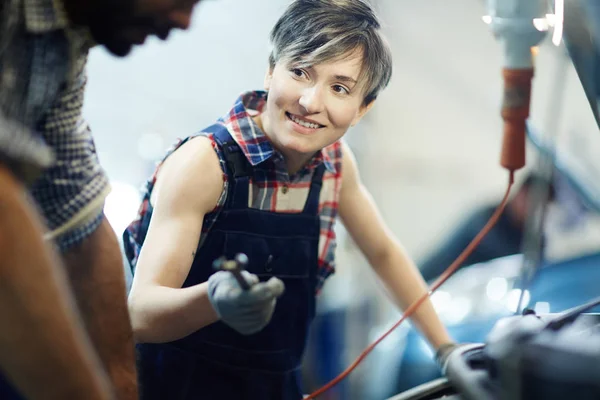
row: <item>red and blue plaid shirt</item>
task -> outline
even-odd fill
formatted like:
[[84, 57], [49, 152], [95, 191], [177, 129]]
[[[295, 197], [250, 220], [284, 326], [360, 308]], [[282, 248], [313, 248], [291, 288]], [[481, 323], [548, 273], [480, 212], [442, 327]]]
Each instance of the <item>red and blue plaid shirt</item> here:
[[[321, 289], [327, 277], [334, 272], [335, 260], [336, 237], [334, 227], [337, 214], [341, 184], [342, 146], [339, 140], [317, 153], [306, 166], [291, 177], [288, 173], [283, 156], [275, 150], [265, 135], [252, 118], [261, 113], [266, 102], [266, 92], [254, 91], [242, 94], [230, 112], [220, 119], [239, 146], [254, 169], [253, 177], [250, 184], [248, 201], [249, 207], [267, 211], [286, 213], [298, 213], [302, 211], [308, 196], [312, 178], [317, 166], [324, 162], [325, 170], [320, 196], [319, 211], [321, 226], [319, 242], [317, 293]], [[200, 132], [176, 143], [164, 159], [190, 139], [200, 135], [207, 135], [219, 157], [223, 171], [224, 187], [220, 198], [214, 210], [205, 216], [200, 242], [203, 243], [226, 201], [228, 178], [225, 172], [225, 157], [217, 145], [211, 133]], [[145, 233], [137, 232], [141, 226], [148, 226], [141, 223], [149, 207], [149, 200], [160, 164], [147, 185], [143, 203], [140, 208], [138, 218], [128, 228], [130, 238], [144, 237]], [[131, 261], [134, 266], [140, 251], [135, 251]]]

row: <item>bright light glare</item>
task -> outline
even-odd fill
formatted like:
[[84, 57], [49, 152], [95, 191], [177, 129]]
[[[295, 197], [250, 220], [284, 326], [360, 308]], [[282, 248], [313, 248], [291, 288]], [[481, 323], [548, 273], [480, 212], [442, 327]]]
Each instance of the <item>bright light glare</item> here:
[[[505, 304], [509, 311], [513, 312], [517, 312], [518, 303], [521, 293], [521, 289], [512, 289], [509, 293], [505, 300]], [[523, 300], [521, 306], [521, 307], [525, 307], [529, 304], [530, 298], [530, 293], [526, 290], [523, 296]]]
[[546, 302], [536, 302], [535, 307], [534, 305], [534, 310], [536, 313], [537, 314], [546, 314], [550, 313], [550, 303]]
[[535, 28], [539, 31], [544, 32], [548, 30], [549, 29], [549, 25], [547, 19], [545, 18], [536, 18], [534, 19], [533, 20], [533, 24]]
[[564, 0], [555, 0], [555, 7], [554, 30], [552, 38], [552, 41], [555, 46], [559, 46], [561, 42], [563, 33], [564, 9]]
[[443, 314], [444, 319], [448, 322], [454, 324], [459, 323], [467, 317], [472, 310], [473, 307], [470, 299], [465, 297], [456, 297], [450, 304], [450, 305]]
[[483, 22], [487, 24], [491, 24], [492, 20], [491, 16], [487, 15], [483, 16], [482, 17]]
[[430, 299], [433, 305], [436, 312], [440, 313], [445, 311], [448, 307], [452, 298], [451, 294], [447, 292], [442, 290], [438, 290], [431, 295]]
[[496, 277], [491, 279], [488, 283], [486, 287], [486, 293], [489, 299], [495, 301], [500, 301], [506, 294], [508, 290], [508, 284], [506, 278]]
[[120, 235], [127, 226], [136, 216], [140, 201], [139, 191], [132, 185], [120, 182], [111, 182], [112, 190], [105, 202], [104, 213], [111, 224], [117, 235]]

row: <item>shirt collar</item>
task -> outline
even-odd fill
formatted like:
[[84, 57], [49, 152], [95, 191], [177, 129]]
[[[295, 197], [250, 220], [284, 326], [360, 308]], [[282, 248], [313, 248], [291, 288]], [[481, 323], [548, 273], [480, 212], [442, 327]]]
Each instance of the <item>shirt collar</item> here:
[[69, 24], [62, 0], [24, 0], [24, 11], [26, 27], [27, 30], [32, 33], [46, 33], [51, 31], [63, 29], [67, 28]]
[[[243, 94], [238, 98], [234, 106], [230, 111], [222, 120], [236, 142], [240, 147], [251, 165], [255, 166], [279, 154], [270, 143], [267, 137], [252, 118], [262, 113], [266, 104], [267, 92], [263, 91], [251, 91]], [[326, 169], [332, 173], [336, 173], [336, 169], [331, 157], [325, 149], [321, 149], [309, 162], [305, 168], [312, 169], [323, 163]]]
[[335, 174], [337, 172], [335, 166], [331, 157], [326, 149], [323, 149], [317, 153], [309, 163], [308, 168], [315, 168], [322, 163], [324, 164], [326, 169], [330, 172]]

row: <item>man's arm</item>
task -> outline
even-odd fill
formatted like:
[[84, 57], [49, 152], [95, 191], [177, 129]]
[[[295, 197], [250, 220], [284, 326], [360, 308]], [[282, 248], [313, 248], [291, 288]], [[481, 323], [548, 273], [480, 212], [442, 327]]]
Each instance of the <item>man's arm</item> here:
[[[30, 190], [43, 213], [52, 232], [47, 235], [48, 241], [66, 247], [67, 238], [73, 242], [67, 250], [62, 252], [63, 261], [79, 311], [92, 344], [109, 375], [119, 400], [138, 400], [133, 336], [127, 310], [125, 281], [121, 253], [116, 236], [102, 213], [103, 202], [109, 187], [104, 171], [99, 164], [91, 134], [82, 120], [82, 110], [86, 80], [86, 52], [72, 56], [73, 75], [45, 112], [44, 120], [37, 124], [38, 132], [45, 141], [52, 146], [56, 161], [35, 183]], [[71, 40], [79, 40], [77, 33], [73, 33]], [[91, 232], [75, 234], [78, 230]]]
[[178, 339], [218, 320], [217, 315], [210, 303], [207, 292], [207, 283], [185, 288], [181, 287], [189, 272], [199, 241], [204, 215], [215, 207], [223, 189], [223, 180], [218, 158], [209, 140], [202, 136], [191, 140], [170, 156], [161, 167], [154, 190], [152, 220], [139, 257], [129, 299], [129, 308], [136, 340], [143, 342], [165, 342]]
[[[349, 233], [368, 260], [374, 270], [390, 290], [398, 304], [403, 310], [427, 292], [427, 288], [418, 270], [405, 251], [387, 227], [379, 213], [370, 195], [360, 181], [354, 157], [348, 146], [344, 145], [343, 174], [339, 205], [340, 216]], [[426, 300], [413, 315], [412, 319], [428, 340], [435, 350], [442, 345], [452, 341], [437, 315], [430, 301]]]
[[118, 399], [133, 400], [138, 399], [133, 338], [127, 309], [126, 294], [122, 257], [116, 236], [105, 217], [100, 226], [86, 239], [63, 254], [63, 259], [78, 307], [93, 345], [109, 375], [114, 386]]
[[0, 243], [0, 336], [0, 365], [16, 388], [28, 399], [107, 399], [112, 398], [107, 379], [81, 325], [63, 272], [57, 261], [58, 256], [42, 242], [42, 228], [22, 186], [4, 164], [0, 163]]

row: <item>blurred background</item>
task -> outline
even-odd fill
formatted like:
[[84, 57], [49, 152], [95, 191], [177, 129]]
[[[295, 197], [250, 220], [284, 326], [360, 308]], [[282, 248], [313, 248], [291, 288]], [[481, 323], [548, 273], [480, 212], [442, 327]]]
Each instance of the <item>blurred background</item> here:
[[[500, 117], [502, 49], [480, 17], [485, 14], [485, 4], [479, 0], [372, 0], [384, 23], [384, 30], [393, 51], [394, 71], [391, 83], [362, 122], [348, 133], [347, 139], [356, 154], [364, 184], [370, 190], [386, 221], [417, 263], [429, 258], [472, 212], [500, 200], [507, 182], [507, 173], [499, 165], [502, 125]], [[173, 33], [165, 43], [152, 39], [123, 59], [114, 58], [100, 47], [91, 51], [88, 70], [89, 78], [84, 113], [94, 132], [101, 161], [112, 180], [113, 190], [106, 203], [106, 212], [118, 235], [134, 217], [139, 203], [139, 190], [171, 143], [213, 123], [215, 119], [227, 112], [239, 94], [249, 89], [261, 89], [269, 52], [268, 34], [289, 1], [285, 0], [203, 0], [197, 8], [191, 30]], [[337, 273], [327, 282], [319, 303], [319, 314], [307, 354], [306, 385], [312, 390], [343, 370], [373, 338], [400, 315], [341, 226], [338, 227]], [[564, 49], [546, 41], [540, 51], [534, 86], [533, 119], [541, 129], [559, 133], [571, 130], [598, 130]], [[560, 207], [555, 207], [556, 225], [547, 225], [546, 257], [556, 261], [595, 252], [600, 248], [600, 227], [596, 213], [586, 213], [574, 228], [565, 229]], [[352, 376], [323, 399], [382, 399], [393, 392], [371, 388], [395, 380], [400, 368], [392, 362], [387, 370], [376, 352]], [[400, 359], [406, 328], [382, 343], [380, 350]], [[461, 312], [447, 317], [461, 323], [470, 310], [464, 302], [453, 307]], [[529, 165], [535, 165], [539, 152], [530, 149]], [[555, 112], [570, 105], [572, 109], [562, 112], [559, 120]], [[527, 171], [516, 174], [518, 183], [524, 179]], [[566, 93], [570, 96], [566, 102], [556, 103]]]

